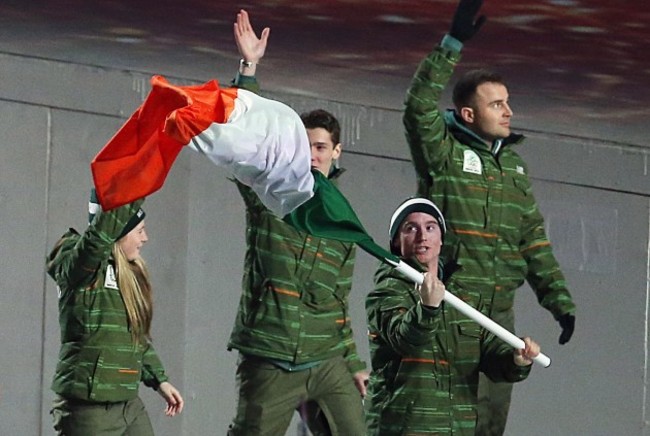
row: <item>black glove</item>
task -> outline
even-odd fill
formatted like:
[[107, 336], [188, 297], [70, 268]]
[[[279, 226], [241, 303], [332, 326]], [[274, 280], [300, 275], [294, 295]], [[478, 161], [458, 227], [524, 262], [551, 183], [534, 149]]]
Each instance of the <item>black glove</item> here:
[[575, 316], [570, 314], [565, 314], [560, 316], [558, 320], [560, 325], [562, 329], [562, 332], [559, 338], [559, 344], [563, 345], [569, 341], [573, 334], [575, 326]]
[[474, 18], [482, 6], [483, 0], [460, 0], [452, 21], [452, 23], [449, 35], [453, 37], [462, 43], [468, 40], [474, 36], [485, 22], [486, 18], [484, 15], [480, 16], [475, 22]]

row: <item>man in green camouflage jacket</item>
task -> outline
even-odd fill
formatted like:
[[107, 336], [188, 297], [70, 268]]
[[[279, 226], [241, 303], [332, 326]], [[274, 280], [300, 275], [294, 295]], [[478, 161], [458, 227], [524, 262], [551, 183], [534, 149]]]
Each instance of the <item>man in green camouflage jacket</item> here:
[[[357, 354], [350, 324], [348, 298], [351, 289], [355, 250], [353, 244], [319, 238], [297, 231], [262, 205], [251, 189], [237, 183], [246, 206], [246, 250], [242, 297], [228, 348], [239, 349], [240, 357], [237, 371], [238, 397], [237, 415], [230, 428], [229, 435], [280, 435], [285, 433], [296, 408], [301, 411], [315, 434], [362, 435], [365, 431], [362, 401], [367, 374]], [[339, 122], [329, 113], [319, 110], [302, 116], [312, 149], [312, 166], [332, 178], [341, 173], [332, 166], [341, 153]], [[256, 65], [263, 54], [268, 31], [264, 31], [260, 40], [253, 32], [246, 13], [242, 11], [238, 16], [235, 38], [243, 58], [234, 85], [256, 92], [260, 89], [254, 77]]]
[[[458, 61], [463, 44], [474, 35], [485, 21], [485, 16], [475, 19], [483, 0], [460, 0], [450, 31], [435, 50], [423, 60], [415, 74], [406, 98], [404, 120], [406, 134], [418, 180], [418, 194], [434, 201], [448, 218], [450, 234], [443, 250], [442, 258], [455, 260], [460, 268], [455, 277], [464, 287], [480, 292], [483, 297], [485, 313], [508, 329], [514, 329], [513, 303], [515, 290], [527, 281], [536, 294], [539, 302], [559, 322], [562, 329], [559, 344], [567, 343], [573, 333], [575, 320], [575, 307], [545, 232], [543, 219], [532, 193], [527, 166], [512, 148], [523, 141], [523, 136], [511, 133], [510, 120], [513, 113], [509, 106], [507, 89], [499, 75], [482, 70], [470, 71], [461, 78], [454, 88], [453, 97], [455, 109], [441, 113], [438, 107], [441, 94], [448, 82]], [[508, 385], [491, 385], [481, 380], [481, 390], [485, 392], [486, 411], [479, 410], [479, 434], [503, 434], [512, 387]]]
[[424, 282], [420, 287], [388, 265], [381, 265], [375, 276], [375, 288], [367, 296], [366, 305], [372, 366], [368, 395], [370, 401], [367, 415], [369, 434], [380, 436], [403, 435], [473, 435], [477, 419], [476, 408], [479, 370], [495, 381], [517, 382], [528, 377], [532, 360], [539, 352], [539, 346], [528, 338], [523, 339], [527, 349], [515, 351], [507, 344], [481, 328], [479, 324], [443, 302], [445, 289], [479, 310], [483, 303], [480, 293], [464, 289], [455, 282], [453, 273], [444, 283], [438, 277], [443, 275], [438, 270], [439, 256], [445, 231], [445, 221], [439, 209], [427, 199], [413, 198], [401, 204], [393, 215], [389, 232], [391, 251], [420, 271], [426, 271]]

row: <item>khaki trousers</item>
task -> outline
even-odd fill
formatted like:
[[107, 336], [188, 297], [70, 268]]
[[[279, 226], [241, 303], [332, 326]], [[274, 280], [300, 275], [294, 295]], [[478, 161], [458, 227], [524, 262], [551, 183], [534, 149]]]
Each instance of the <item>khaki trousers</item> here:
[[313, 435], [322, 435], [361, 436], [365, 435], [365, 422], [362, 399], [354, 384], [353, 378], [343, 358], [338, 357], [327, 360], [314, 367], [300, 371], [290, 372], [282, 369], [263, 359], [248, 356], [241, 359], [237, 369], [238, 401], [237, 414], [228, 432], [229, 436], [273, 436], [284, 435], [296, 410], [306, 417]]
[[50, 412], [53, 418], [53, 424], [58, 436], [153, 436], [154, 432], [148, 415], [140, 398], [136, 398], [125, 402], [109, 403], [97, 403], [74, 400], [68, 400], [58, 395], [53, 403], [53, 407]]
[[[505, 382], [495, 383], [482, 373], [480, 373], [479, 380], [477, 412], [478, 412], [478, 418], [475, 436], [500, 436], [504, 434], [507, 421], [511, 398], [513, 384]], [[505, 328], [514, 333], [514, 313], [512, 309], [506, 311], [492, 313], [491, 318]]]

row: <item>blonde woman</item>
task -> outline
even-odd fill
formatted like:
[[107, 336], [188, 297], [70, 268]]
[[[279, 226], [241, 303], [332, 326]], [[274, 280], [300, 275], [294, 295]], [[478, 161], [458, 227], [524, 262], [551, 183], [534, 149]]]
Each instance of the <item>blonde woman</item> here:
[[184, 403], [179, 391], [169, 383], [163, 367], [151, 343], [152, 297], [151, 285], [146, 266], [140, 255], [141, 248], [148, 240], [144, 222], [145, 212], [140, 208], [142, 200], [105, 212], [100, 211], [93, 193], [91, 197], [90, 224], [82, 235], [70, 228], [57, 243], [47, 259], [47, 272], [58, 284], [61, 346], [52, 388], [57, 395], [51, 412], [57, 434], [69, 436], [112, 435], [148, 436], [153, 434], [152, 425], [138, 393], [140, 382], [160, 393], [166, 402], [165, 415], [174, 416], [182, 411]]

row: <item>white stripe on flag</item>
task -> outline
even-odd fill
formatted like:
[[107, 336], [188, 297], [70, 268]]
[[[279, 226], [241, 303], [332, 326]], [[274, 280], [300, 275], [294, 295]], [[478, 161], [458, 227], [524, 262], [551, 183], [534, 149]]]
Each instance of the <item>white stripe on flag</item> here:
[[311, 152], [306, 130], [298, 114], [286, 105], [277, 101], [266, 99], [246, 90], [239, 89], [234, 109], [226, 123], [213, 123], [205, 130], [193, 138], [187, 146], [207, 156], [217, 165], [226, 167], [236, 179], [252, 188], [264, 205], [281, 217], [287, 214], [311, 198], [313, 194], [314, 179], [311, 173]]

